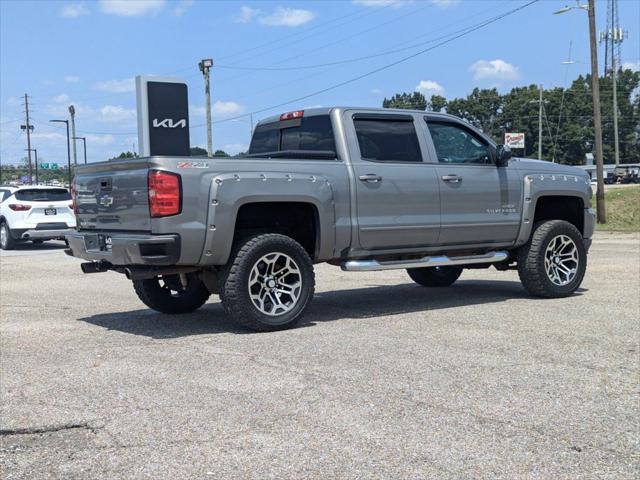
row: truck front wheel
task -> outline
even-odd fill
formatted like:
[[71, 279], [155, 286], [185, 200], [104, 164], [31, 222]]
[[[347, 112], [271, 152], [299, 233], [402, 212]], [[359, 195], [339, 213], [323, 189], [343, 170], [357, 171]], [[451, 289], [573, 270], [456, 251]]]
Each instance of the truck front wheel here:
[[413, 281], [423, 286], [430, 287], [446, 287], [452, 285], [460, 276], [462, 272], [462, 268], [459, 267], [444, 266], [440, 267], [414, 268], [406, 270]]
[[291, 238], [280, 234], [263, 234], [241, 241], [234, 249], [222, 288], [221, 297], [227, 314], [236, 322], [250, 329], [260, 331], [272, 331], [290, 328], [298, 322], [313, 297], [315, 282], [312, 260], [302, 246]]
[[582, 236], [575, 226], [563, 220], [551, 220], [537, 225], [528, 243], [521, 247], [518, 251], [517, 259], [519, 276], [524, 287], [530, 294], [541, 297], [552, 298], [566, 297], [574, 293], [581, 283], [586, 270], [587, 258]]
[[208, 299], [210, 295], [209, 291], [199, 278], [194, 274], [190, 274], [186, 275], [186, 287], [177, 275], [161, 276], [150, 279], [138, 280], [133, 281], [134, 288], [136, 293], [142, 302], [150, 308], [163, 313], [172, 314], [188, 313], [194, 311], [203, 305]]

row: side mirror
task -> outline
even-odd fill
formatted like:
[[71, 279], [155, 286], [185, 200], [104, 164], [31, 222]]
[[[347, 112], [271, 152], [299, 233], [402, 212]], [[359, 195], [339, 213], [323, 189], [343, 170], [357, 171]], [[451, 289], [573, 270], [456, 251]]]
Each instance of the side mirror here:
[[509, 146], [505, 145], [497, 145], [496, 150], [496, 164], [498, 167], [507, 166], [508, 162], [512, 157], [512, 153]]

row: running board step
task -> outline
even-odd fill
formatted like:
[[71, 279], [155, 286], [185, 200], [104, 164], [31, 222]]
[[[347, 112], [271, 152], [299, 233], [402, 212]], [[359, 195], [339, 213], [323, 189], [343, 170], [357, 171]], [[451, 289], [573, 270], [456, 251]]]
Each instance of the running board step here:
[[413, 260], [387, 261], [379, 261], [374, 259], [360, 260], [352, 260], [344, 262], [341, 266], [342, 270], [347, 271], [371, 271], [401, 269], [418, 268], [445, 266], [461, 266], [473, 264], [492, 263], [498, 263], [507, 260], [509, 253], [502, 251], [498, 251], [479, 255], [450, 257], [446, 256], [429, 256]]

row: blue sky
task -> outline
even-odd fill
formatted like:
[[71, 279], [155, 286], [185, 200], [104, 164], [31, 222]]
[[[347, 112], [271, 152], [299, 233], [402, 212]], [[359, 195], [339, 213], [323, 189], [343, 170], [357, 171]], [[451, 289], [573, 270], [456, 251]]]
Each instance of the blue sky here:
[[[432, 0], [254, 1], [223, 2], [181, 0], [20, 1], [0, 0], [0, 153], [3, 163], [16, 163], [25, 153], [26, 137], [18, 128], [23, 121], [22, 94], [29, 93], [32, 102], [33, 146], [41, 159], [66, 163], [65, 131], [47, 120], [66, 117], [68, 104], [76, 105], [77, 136], [86, 136], [89, 161], [103, 160], [137, 144], [134, 75], [147, 74], [179, 77], [189, 84], [191, 125], [204, 123], [203, 78], [196, 65], [201, 58], [212, 57], [217, 66], [212, 73], [212, 97], [214, 122], [214, 147], [235, 153], [246, 148], [250, 131], [250, 111], [255, 121], [275, 113], [304, 107], [339, 105], [380, 106], [383, 98], [400, 91], [420, 90], [428, 96], [436, 92], [450, 98], [467, 95], [475, 86], [509, 90], [512, 86], [539, 83], [553, 87], [589, 70], [587, 12], [577, 10], [558, 16], [551, 13], [574, 0], [543, 0], [493, 24], [392, 67], [340, 87], [270, 110], [264, 109], [316, 92], [372, 71], [434, 45], [435, 40], [525, 4], [528, 0]], [[640, 58], [640, 0], [619, 0], [621, 25], [630, 33], [622, 48], [622, 61], [637, 70]], [[191, 146], [207, 144], [204, 127], [191, 128]], [[605, 28], [606, 0], [596, 1], [598, 30]], [[564, 67], [571, 41], [574, 64]]]

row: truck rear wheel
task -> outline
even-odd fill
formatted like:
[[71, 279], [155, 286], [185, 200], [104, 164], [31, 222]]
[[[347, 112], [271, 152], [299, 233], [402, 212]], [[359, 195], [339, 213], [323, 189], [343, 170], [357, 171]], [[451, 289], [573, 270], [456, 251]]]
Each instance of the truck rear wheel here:
[[233, 320], [250, 329], [260, 331], [274, 331], [293, 327], [299, 320], [313, 297], [315, 282], [312, 260], [302, 246], [291, 238], [278, 234], [263, 234], [244, 240], [235, 247], [221, 291], [221, 297], [226, 311]]
[[566, 297], [574, 293], [581, 283], [586, 270], [587, 258], [582, 236], [575, 226], [563, 220], [551, 220], [537, 225], [528, 243], [519, 249], [517, 258], [519, 277], [524, 287], [530, 294], [541, 297], [552, 298]]
[[188, 313], [194, 311], [203, 305], [208, 299], [210, 295], [209, 291], [199, 278], [194, 274], [188, 274], [186, 288], [182, 283], [178, 275], [161, 276], [150, 279], [138, 280], [133, 281], [134, 289], [141, 301], [150, 308], [163, 313], [172, 314]]
[[407, 272], [411, 278], [413, 280], [420, 285], [428, 287], [446, 287], [452, 285], [460, 276], [462, 272], [462, 268], [459, 267], [443, 266], [441, 267], [437, 267], [417, 268], [407, 269]]

